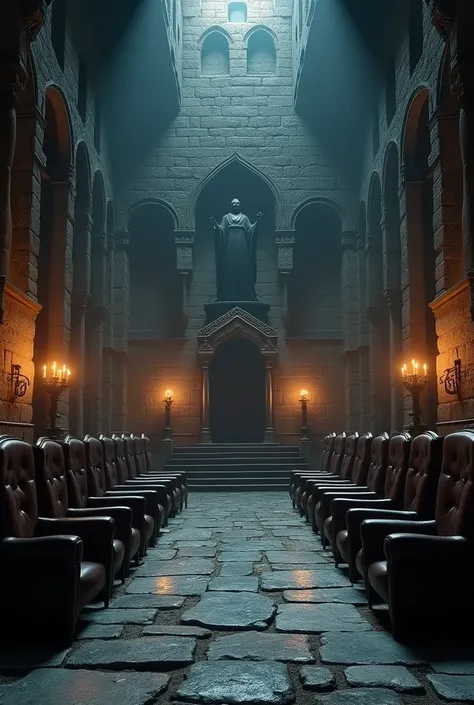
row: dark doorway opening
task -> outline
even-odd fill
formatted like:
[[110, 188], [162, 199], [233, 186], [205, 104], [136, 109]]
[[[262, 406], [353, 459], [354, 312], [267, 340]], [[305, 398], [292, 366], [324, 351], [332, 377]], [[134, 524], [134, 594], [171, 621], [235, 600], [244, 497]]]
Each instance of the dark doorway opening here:
[[216, 443], [242, 443], [263, 442], [265, 429], [265, 366], [260, 352], [256, 346], [244, 339], [234, 339], [220, 345], [216, 351], [210, 369], [210, 420], [212, 441]]

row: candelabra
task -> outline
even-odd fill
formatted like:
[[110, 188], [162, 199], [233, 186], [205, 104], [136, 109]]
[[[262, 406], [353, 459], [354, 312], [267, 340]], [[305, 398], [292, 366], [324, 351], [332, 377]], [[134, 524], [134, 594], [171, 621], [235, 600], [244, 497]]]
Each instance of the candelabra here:
[[300, 398], [299, 400], [301, 405], [302, 417], [301, 440], [308, 439], [309, 432], [307, 410], [308, 412], [308, 391], [304, 389], [300, 393]]
[[411, 395], [412, 399], [412, 410], [410, 413], [412, 420], [412, 424], [408, 429], [414, 435], [419, 434], [427, 428], [422, 423], [422, 415], [420, 403], [420, 395], [426, 387], [428, 382], [427, 365], [423, 364], [423, 374], [419, 374], [419, 363], [412, 359], [412, 371], [409, 373], [406, 363], [402, 368], [402, 381], [403, 385]]
[[163, 400], [165, 407], [165, 420], [164, 439], [170, 440], [172, 432], [171, 427], [171, 409], [173, 402], [173, 396], [171, 390], [166, 390], [164, 400]]
[[48, 375], [46, 365], [43, 366], [43, 384], [50, 398], [50, 406], [49, 413], [50, 425], [47, 431], [49, 437], [53, 439], [57, 439], [61, 438], [62, 430], [57, 423], [61, 416], [58, 411], [58, 403], [61, 396], [64, 391], [69, 388], [71, 371], [65, 365], [58, 367], [55, 361], [51, 367], [51, 374]]

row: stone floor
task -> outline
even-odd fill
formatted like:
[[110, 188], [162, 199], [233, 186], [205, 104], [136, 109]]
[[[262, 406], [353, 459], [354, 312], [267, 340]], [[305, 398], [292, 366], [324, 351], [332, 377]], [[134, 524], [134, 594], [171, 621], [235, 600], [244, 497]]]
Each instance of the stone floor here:
[[452, 646], [413, 650], [394, 642], [387, 630], [387, 611], [375, 614], [368, 610], [363, 590], [351, 586], [344, 572], [336, 569], [307, 524], [292, 509], [287, 494], [257, 493], [191, 495], [188, 509], [171, 522], [168, 530], [125, 586], [118, 588], [109, 610], [93, 608], [84, 612], [79, 639], [69, 651], [47, 655], [23, 648], [20, 653], [5, 649], [0, 655], [0, 705], [111, 705], [149, 705], [153, 703], [306, 703], [328, 705], [394, 705], [474, 702], [474, 655], [462, 650], [455, 658]]

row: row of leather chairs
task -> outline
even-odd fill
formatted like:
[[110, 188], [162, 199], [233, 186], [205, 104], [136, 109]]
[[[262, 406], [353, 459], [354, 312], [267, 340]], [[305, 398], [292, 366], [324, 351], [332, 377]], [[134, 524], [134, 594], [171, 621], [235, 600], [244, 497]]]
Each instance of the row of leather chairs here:
[[352, 584], [363, 580], [370, 606], [381, 601], [389, 605], [393, 636], [401, 641], [423, 635], [434, 629], [460, 627], [464, 630], [474, 625], [474, 602], [472, 598], [472, 573], [474, 566], [474, 430], [467, 429], [441, 437], [432, 431], [426, 431], [412, 438], [408, 433], [382, 434], [373, 438], [371, 433], [329, 434], [324, 441], [321, 471], [311, 472], [293, 471], [290, 483], [290, 495], [294, 507], [312, 523], [313, 530], [320, 535], [324, 546], [330, 545], [336, 566], [347, 563]]
[[148, 438], [129, 435], [96, 438], [89, 435], [82, 440], [69, 435], [63, 442], [41, 437], [34, 446], [10, 436], [0, 436], [0, 621], [3, 637], [31, 637], [46, 641], [52, 639], [65, 645], [72, 644], [80, 611], [92, 601], [102, 601], [107, 609], [117, 579], [123, 582], [130, 572], [132, 562], [138, 565], [150, 546], [155, 546], [161, 528], [187, 504], [187, 485], [185, 472], [171, 473], [153, 470]]

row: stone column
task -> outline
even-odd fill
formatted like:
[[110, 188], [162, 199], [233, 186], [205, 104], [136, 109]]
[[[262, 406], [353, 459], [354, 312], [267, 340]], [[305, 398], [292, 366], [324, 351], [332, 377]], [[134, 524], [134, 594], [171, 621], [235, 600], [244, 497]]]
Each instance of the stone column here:
[[102, 430], [101, 426], [102, 420], [102, 390], [103, 368], [104, 323], [107, 306], [105, 285], [106, 281], [107, 255], [107, 237], [105, 233], [94, 233], [92, 237], [92, 259], [94, 263], [92, 270], [92, 285], [88, 316], [88, 348], [86, 356], [88, 360], [85, 382], [87, 389], [87, 404], [86, 433], [99, 434]]
[[276, 440], [276, 436], [274, 428], [273, 396], [273, 363], [271, 359], [267, 359], [265, 362], [265, 369], [266, 373], [265, 380], [265, 395], [266, 417], [266, 425], [264, 439], [264, 443], [274, 443]]
[[400, 374], [400, 365], [402, 358], [402, 347], [401, 328], [402, 324], [401, 315], [401, 296], [400, 291], [393, 289], [388, 289], [384, 291], [389, 310], [390, 334], [390, 360], [391, 382], [391, 431], [394, 432], [401, 430], [403, 426], [403, 399], [404, 397]]
[[6, 7], [2, 7], [0, 27], [0, 45], [1, 49], [0, 66], [0, 323], [3, 319], [4, 295], [5, 285], [9, 275], [12, 228], [11, 211], [11, 174], [16, 142], [16, 109], [17, 99], [27, 83], [27, 56], [30, 43], [34, 40], [44, 23], [44, 14], [45, 4], [44, 0], [19, 0], [6, 2]]
[[188, 317], [188, 282], [193, 270], [193, 250], [195, 238], [194, 239], [195, 231], [181, 231], [175, 230], [175, 236], [176, 258], [176, 266], [177, 270], [181, 276], [182, 288], [182, 303], [181, 307], [184, 327], [187, 325]]
[[210, 364], [209, 360], [204, 360], [201, 365], [202, 371], [202, 389], [201, 430], [201, 443], [211, 443], [210, 422], [210, 383], [209, 372]]
[[113, 410], [112, 408], [114, 430], [122, 432], [127, 429], [128, 415], [128, 349], [130, 294], [130, 275], [128, 251], [129, 243], [129, 234], [125, 231], [117, 231], [115, 235], [115, 258], [113, 300], [113, 343], [115, 351], [113, 381]]
[[288, 304], [288, 284], [290, 275], [293, 269], [293, 259], [295, 240], [295, 232], [291, 230], [286, 231], [277, 231], [276, 235], [277, 255], [277, 262], [278, 272], [280, 276], [282, 285], [283, 321], [286, 328], [288, 328], [290, 321], [290, 314]]

